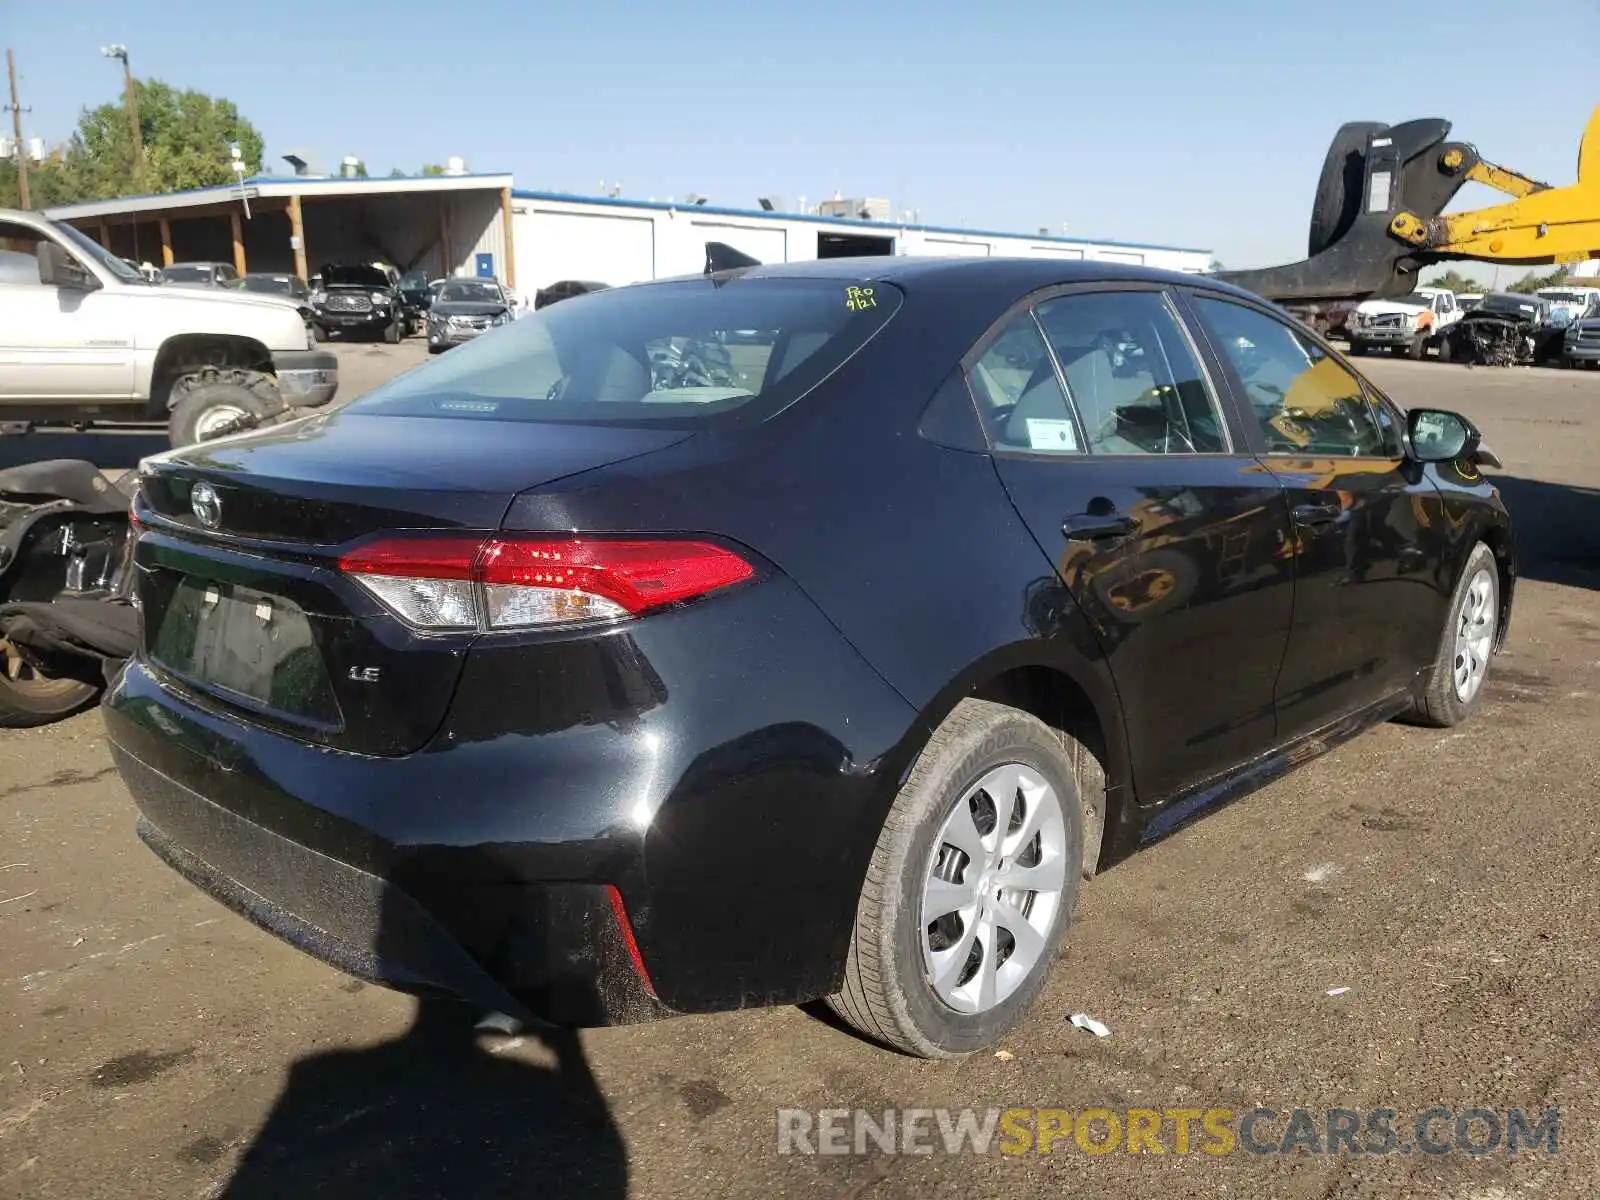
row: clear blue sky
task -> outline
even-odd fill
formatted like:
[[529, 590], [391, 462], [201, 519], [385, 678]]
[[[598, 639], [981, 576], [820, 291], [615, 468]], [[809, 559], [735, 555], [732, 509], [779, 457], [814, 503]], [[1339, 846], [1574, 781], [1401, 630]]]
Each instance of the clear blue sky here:
[[21, 73], [28, 134], [64, 139], [82, 109], [118, 95], [121, 65], [99, 56], [102, 43], [126, 42], [136, 74], [230, 98], [264, 132], [269, 169], [283, 169], [280, 154], [303, 147], [325, 171], [353, 152], [377, 175], [461, 154], [475, 171], [514, 171], [519, 186], [585, 192], [617, 180], [628, 197], [706, 194], [716, 203], [753, 207], [757, 196], [882, 195], [930, 223], [1071, 233], [1210, 249], [1229, 266], [1259, 265], [1303, 256], [1311, 194], [1331, 135], [1344, 120], [1444, 116], [1488, 157], [1558, 184], [1574, 178], [1579, 134], [1600, 93], [1593, 62], [1600, 35], [1600, 4], [1583, 0], [1537, 10], [1486, 0], [1460, 0], [1411, 12], [1365, 0], [1082, 3], [1024, 0], [1001, 6], [884, 0], [856, 5], [578, 0], [561, 4], [497, 0], [334, 0], [305, 5], [229, 4], [191, 0], [0, 0]]

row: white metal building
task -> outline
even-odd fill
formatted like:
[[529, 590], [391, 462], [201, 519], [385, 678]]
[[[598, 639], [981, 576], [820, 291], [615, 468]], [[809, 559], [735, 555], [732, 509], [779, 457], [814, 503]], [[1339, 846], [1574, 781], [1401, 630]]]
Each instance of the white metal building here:
[[403, 270], [494, 277], [525, 293], [567, 278], [618, 285], [700, 272], [707, 242], [725, 243], [766, 263], [837, 257], [892, 255], [1047, 257], [1138, 264], [1192, 273], [1207, 271], [1212, 256], [1203, 250], [1079, 238], [980, 231], [884, 221], [516, 190], [509, 174], [460, 174], [384, 179], [262, 175], [235, 185], [66, 205], [49, 210], [47, 215], [69, 221], [123, 257], [167, 266], [176, 261], [232, 261], [237, 269], [311, 275], [330, 262], [386, 261]]
[[1189, 273], [1205, 273], [1212, 259], [1207, 250], [1051, 236], [1037, 236], [716, 207], [513, 190], [511, 195], [516, 274], [522, 288], [534, 289], [562, 279], [592, 280], [617, 285], [699, 272], [704, 264], [706, 242], [719, 241], [767, 263], [862, 255], [907, 255], [952, 257], [999, 256], [1072, 259], [1144, 265]]

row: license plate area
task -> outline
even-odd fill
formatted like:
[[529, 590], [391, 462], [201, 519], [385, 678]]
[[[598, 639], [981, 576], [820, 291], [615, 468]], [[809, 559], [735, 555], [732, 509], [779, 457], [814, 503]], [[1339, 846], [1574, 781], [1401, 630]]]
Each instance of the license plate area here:
[[170, 580], [171, 590], [149, 642], [148, 654], [156, 665], [191, 684], [215, 692], [236, 703], [326, 731], [340, 728], [341, 715], [311, 618], [298, 604], [287, 598], [234, 583], [182, 575]]

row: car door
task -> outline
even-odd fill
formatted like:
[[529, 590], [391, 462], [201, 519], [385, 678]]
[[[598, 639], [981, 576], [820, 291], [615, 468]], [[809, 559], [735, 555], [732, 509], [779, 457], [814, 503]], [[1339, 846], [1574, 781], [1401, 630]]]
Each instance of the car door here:
[[1292, 565], [1284, 555], [1288, 526], [1283, 490], [1274, 476], [1242, 448], [1170, 294], [1159, 287], [1106, 288], [1066, 290], [1015, 314], [969, 357], [969, 382], [985, 415], [997, 473], [1072, 602], [1089, 622], [1112, 671], [1124, 714], [1135, 785], [1143, 803], [1156, 803], [1267, 748], [1274, 735], [1273, 682], [1285, 649], [1292, 612]]
[[1406, 457], [1396, 414], [1378, 408], [1360, 379], [1314, 336], [1266, 310], [1235, 298], [1196, 293], [1193, 302], [1243, 404], [1254, 417], [1250, 437], [1262, 461], [1285, 485], [1293, 529], [1294, 620], [1276, 694], [1280, 740], [1300, 736], [1410, 685], [1436, 652], [1447, 601], [1435, 581], [1442, 559], [1443, 500], [1422, 466]]
[[131, 328], [119, 328], [111, 317], [118, 304], [104, 289], [85, 291], [45, 286], [39, 282], [36, 252], [45, 234], [28, 226], [0, 221], [0, 360], [0, 405], [67, 399], [126, 399], [133, 393], [134, 351]]

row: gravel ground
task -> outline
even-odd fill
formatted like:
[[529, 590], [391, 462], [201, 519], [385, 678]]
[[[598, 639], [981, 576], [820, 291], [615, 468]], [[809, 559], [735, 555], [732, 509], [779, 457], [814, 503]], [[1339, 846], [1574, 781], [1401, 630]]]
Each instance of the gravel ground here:
[[[476, 1035], [449, 1015], [348, 979], [254, 930], [166, 870], [133, 837], [133, 806], [109, 764], [100, 718], [92, 712], [52, 728], [0, 736], [0, 1197], [396, 1197], [1013, 1196], [1445, 1197], [1462, 1200], [1595, 1196], [1600, 1173], [1600, 845], [1593, 814], [1600, 771], [1600, 503], [1600, 373], [1469, 370], [1432, 363], [1369, 360], [1366, 368], [1404, 403], [1458, 407], [1478, 420], [1507, 465], [1500, 482], [1520, 523], [1524, 570], [1508, 652], [1496, 663], [1477, 719], [1454, 732], [1384, 726], [1116, 867], [1085, 889], [1074, 930], [1042, 1002], [1001, 1054], [939, 1065], [899, 1058], [847, 1036], [814, 1012], [783, 1008], [544, 1038]], [[1432, 1107], [1562, 1109], [1556, 1154], [1086, 1154], [1069, 1136], [1048, 1155], [780, 1155], [777, 1109], [1008, 1108], [1400, 1110], [1403, 1135], [1413, 1113]], [[423, 353], [416, 342], [398, 349], [341, 345], [347, 397]], [[55, 436], [122, 467], [138, 434]], [[1080, 1010], [1109, 1025], [1101, 1040], [1067, 1023]], [[1287, 1117], [1262, 1124], [1257, 1138], [1277, 1142]]]

